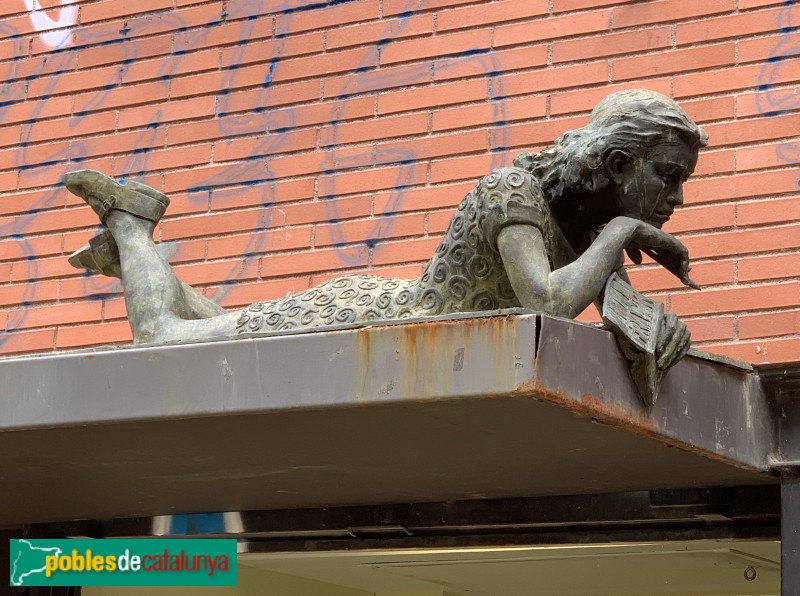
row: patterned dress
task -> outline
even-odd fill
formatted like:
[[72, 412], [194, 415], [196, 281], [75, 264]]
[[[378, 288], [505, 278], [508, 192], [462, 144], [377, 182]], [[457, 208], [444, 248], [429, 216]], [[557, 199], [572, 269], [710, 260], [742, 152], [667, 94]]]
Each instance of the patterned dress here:
[[554, 231], [557, 224], [534, 176], [522, 169], [505, 168], [493, 171], [476, 185], [459, 204], [440, 245], [419, 279], [407, 280], [366, 275], [348, 276], [329, 281], [297, 295], [256, 303], [241, 311], [236, 324], [236, 333], [259, 333], [330, 325], [491, 310], [521, 306], [507, 275], [497, 247], [497, 237], [504, 226], [516, 223], [533, 225], [541, 231], [552, 270], [555, 251]]

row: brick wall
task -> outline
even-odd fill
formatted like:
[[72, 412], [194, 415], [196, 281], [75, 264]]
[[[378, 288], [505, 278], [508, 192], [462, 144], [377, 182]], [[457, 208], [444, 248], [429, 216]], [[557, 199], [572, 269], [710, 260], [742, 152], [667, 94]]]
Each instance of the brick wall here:
[[800, 361], [800, 121], [799, 4], [782, 0], [282, 0], [5, 0], [0, 7], [0, 325], [0, 355], [130, 341], [120, 287], [113, 279], [86, 276], [67, 265], [66, 257], [99, 230], [95, 214], [56, 183], [67, 170], [93, 168], [162, 188], [174, 200], [156, 235], [181, 277], [229, 308], [298, 291], [345, 272], [364, 271], [403, 277], [415, 277], [435, 248], [454, 207], [479, 176], [510, 161], [519, 150], [543, 148], [564, 130], [582, 126], [591, 107], [604, 95], [623, 88], [646, 87], [675, 97], [708, 131], [712, 140], [686, 189], [686, 204], [667, 226], [689, 246], [701, 292], [682, 289], [665, 270], [646, 264], [632, 272], [632, 281], [684, 317], [701, 347], [753, 362]]

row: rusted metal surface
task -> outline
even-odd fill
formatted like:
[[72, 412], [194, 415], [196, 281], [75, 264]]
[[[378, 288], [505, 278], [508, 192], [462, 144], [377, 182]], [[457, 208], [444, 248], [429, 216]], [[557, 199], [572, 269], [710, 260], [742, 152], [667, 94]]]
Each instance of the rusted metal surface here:
[[522, 313], [388, 324], [258, 338], [0, 360], [0, 482], [15, 489], [0, 493], [0, 524], [110, 518], [208, 511], [235, 511], [508, 498], [778, 483], [765, 464], [776, 440], [769, 430], [772, 419], [757, 384], [743, 383], [744, 372], [701, 361], [681, 363], [667, 377], [658, 407], [648, 412], [641, 404], [610, 334], [584, 325]]
[[542, 316], [535, 380], [532, 384], [519, 387], [518, 392], [536, 394], [545, 393], [552, 402], [611, 426], [658, 439], [668, 445], [740, 466], [767, 471], [777, 448], [777, 422], [772, 399], [763, 390], [757, 377], [744, 370], [689, 356], [667, 372], [662, 383], [661, 400], [650, 408], [643, 406], [637, 398], [634, 386], [612, 334], [552, 317]]

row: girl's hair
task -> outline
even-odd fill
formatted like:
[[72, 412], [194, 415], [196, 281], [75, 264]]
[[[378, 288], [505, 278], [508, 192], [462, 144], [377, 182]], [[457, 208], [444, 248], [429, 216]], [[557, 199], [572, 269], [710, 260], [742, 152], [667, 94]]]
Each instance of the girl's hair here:
[[646, 157], [649, 149], [664, 144], [685, 143], [692, 151], [707, 145], [708, 134], [689, 118], [676, 102], [656, 92], [645, 90], [630, 90], [612, 94], [601, 101], [593, 110], [586, 126], [580, 129], [567, 132], [557, 139], [553, 148], [536, 153], [522, 153], [514, 161], [514, 165], [532, 172], [537, 178], [548, 202], [555, 204], [564, 193], [590, 193], [602, 190], [610, 183], [605, 170], [605, 160], [611, 151], [620, 150], [630, 154]]

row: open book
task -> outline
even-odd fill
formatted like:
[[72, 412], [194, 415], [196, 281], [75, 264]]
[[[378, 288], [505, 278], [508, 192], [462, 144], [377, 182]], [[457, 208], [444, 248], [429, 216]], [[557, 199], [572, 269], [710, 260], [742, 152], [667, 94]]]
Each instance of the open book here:
[[656, 350], [664, 309], [661, 303], [651, 300], [639, 293], [615, 273], [610, 276], [605, 288], [602, 317], [603, 321], [613, 329], [624, 354], [629, 361], [632, 378], [646, 405], [652, 406], [657, 399], [662, 377], [665, 371], [660, 369], [657, 364]]

